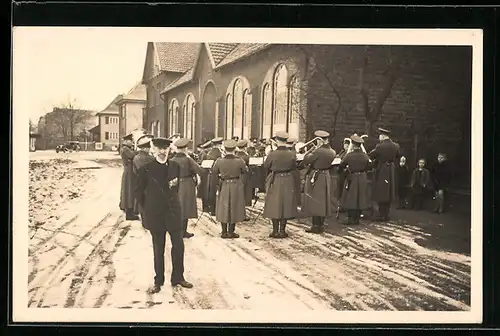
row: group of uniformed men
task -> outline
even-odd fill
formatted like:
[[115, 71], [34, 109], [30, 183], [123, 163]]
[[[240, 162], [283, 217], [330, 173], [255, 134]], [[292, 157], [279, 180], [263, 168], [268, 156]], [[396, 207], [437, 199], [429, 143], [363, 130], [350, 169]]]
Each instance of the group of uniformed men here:
[[[388, 221], [390, 205], [395, 196], [395, 164], [400, 158], [400, 147], [389, 138], [389, 131], [379, 128], [379, 143], [373, 150], [367, 153], [363, 146], [363, 138], [356, 134], [344, 140], [344, 148], [338, 155], [330, 144], [330, 133], [320, 130], [315, 131], [314, 147], [302, 154], [297, 152], [295, 139], [291, 139], [286, 132], [276, 132], [271, 145], [262, 141], [216, 138], [200, 146], [199, 156], [187, 151], [190, 140], [176, 135], [170, 138], [154, 137], [148, 134], [142, 134], [134, 139], [133, 133], [125, 137], [121, 150], [124, 167], [120, 207], [126, 214], [128, 220], [141, 219], [143, 226], [151, 232], [154, 252], [155, 280], [150, 292], [157, 293], [164, 284], [164, 255], [166, 232], [169, 232], [172, 245], [172, 266], [171, 284], [191, 288], [192, 284], [184, 279], [184, 239], [194, 236], [187, 229], [189, 219], [198, 218], [196, 198], [202, 198], [202, 211], [214, 216], [221, 225], [221, 238], [238, 238], [235, 225], [249, 220], [246, 210], [257, 197], [257, 191], [266, 192], [262, 216], [272, 221], [271, 238], [287, 238], [286, 226], [288, 221], [299, 216], [299, 205], [303, 214], [312, 218], [312, 226], [305, 231], [318, 234], [324, 231], [325, 218], [334, 215], [333, 194], [340, 201], [337, 210], [341, 208], [347, 211], [347, 224], [358, 224], [363, 210], [370, 208], [373, 201], [378, 203], [379, 220]], [[373, 169], [375, 173], [370, 191], [367, 172]], [[335, 185], [332, 175], [333, 170], [338, 170], [339, 182]], [[301, 170], [306, 170], [305, 179], [301, 179]], [[253, 157], [262, 158], [256, 162], [251, 162]]]

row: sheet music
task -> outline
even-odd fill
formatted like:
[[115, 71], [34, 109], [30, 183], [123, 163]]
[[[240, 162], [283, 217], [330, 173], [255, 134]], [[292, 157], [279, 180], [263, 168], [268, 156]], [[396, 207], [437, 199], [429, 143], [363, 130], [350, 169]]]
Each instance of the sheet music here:
[[341, 158], [338, 157], [334, 159], [332, 163], [332, 165], [339, 165], [341, 162]]
[[207, 169], [213, 168], [212, 167], [214, 163], [214, 160], [203, 160], [201, 164], [201, 167]]
[[304, 154], [296, 154], [297, 160], [298, 161], [303, 161], [303, 160], [305, 156]]
[[264, 162], [264, 158], [262, 157], [250, 157], [249, 160], [249, 165], [258, 166], [262, 165]]

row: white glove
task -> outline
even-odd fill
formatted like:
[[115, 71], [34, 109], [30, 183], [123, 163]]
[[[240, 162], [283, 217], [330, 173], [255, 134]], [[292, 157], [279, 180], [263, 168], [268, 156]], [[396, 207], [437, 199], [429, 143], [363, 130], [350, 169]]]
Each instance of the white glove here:
[[197, 185], [200, 185], [201, 183], [201, 179], [199, 175], [196, 175]]

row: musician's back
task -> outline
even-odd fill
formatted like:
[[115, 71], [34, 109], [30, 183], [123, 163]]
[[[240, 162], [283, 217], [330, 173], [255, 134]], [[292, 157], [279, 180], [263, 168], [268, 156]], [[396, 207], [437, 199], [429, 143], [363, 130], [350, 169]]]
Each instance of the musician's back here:
[[269, 153], [264, 163], [264, 169], [268, 170], [277, 171], [288, 171], [296, 169], [296, 157], [294, 153], [293, 153], [285, 147], [278, 147], [277, 149]]
[[315, 169], [327, 169], [331, 167], [332, 163], [336, 156], [336, 152], [328, 144], [320, 147], [316, 149], [312, 152], [304, 157], [303, 165], [307, 165], [311, 164]]
[[396, 143], [389, 139], [386, 139], [379, 143], [375, 148], [370, 154], [371, 157], [380, 163], [390, 162], [394, 162], [398, 160], [400, 155], [400, 146]]
[[205, 158], [205, 160], [215, 160], [221, 157], [222, 155], [221, 151], [217, 148], [212, 148], [207, 154]]

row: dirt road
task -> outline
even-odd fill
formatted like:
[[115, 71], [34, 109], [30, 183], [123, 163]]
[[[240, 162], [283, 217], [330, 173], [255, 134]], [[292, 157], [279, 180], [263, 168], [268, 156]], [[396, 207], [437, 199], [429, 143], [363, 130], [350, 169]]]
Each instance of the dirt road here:
[[[80, 198], [68, 201], [64, 209], [45, 224], [30, 241], [29, 254], [29, 307], [91, 307], [170, 309], [281, 309], [293, 310], [316, 309], [356, 310], [470, 310], [470, 257], [462, 254], [432, 250], [416, 242], [429, 240], [431, 234], [417, 226], [402, 222], [380, 223], [365, 223], [357, 227], [345, 227], [332, 220], [327, 233], [320, 235], [305, 234], [306, 218], [289, 224], [290, 239], [275, 240], [268, 238], [269, 223], [260, 217], [255, 221], [239, 224], [240, 239], [224, 240], [218, 237], [220, 228], [213, 218], [205, 214], [199, 220], [190, 222], [190, 230], [196, 236], [186, 241], [185, 278], [196, 286], [192, 289], [173, 289], [167, 285], [159, 294], [149, 295], [145, 292], [153, 278], [153, 268], [151, 238], [138, 221], [126, 221], [118, 208], [121, 168], [115, 163], [103, 162], [105, 168], [92, 170], [93, 178], [86, 182], [84, 194]], [[252, 218], [256, 218], [263, 204], [258, 203], [252, 211]], [[169, 249], [167, 245], [166, 272], [170, 272]]]

